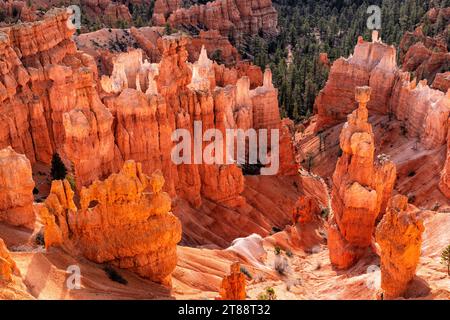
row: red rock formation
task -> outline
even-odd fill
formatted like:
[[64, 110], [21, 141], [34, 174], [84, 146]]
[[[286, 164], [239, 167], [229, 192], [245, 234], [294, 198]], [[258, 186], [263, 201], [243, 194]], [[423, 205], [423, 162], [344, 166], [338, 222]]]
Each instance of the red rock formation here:
[[450, 64], [450, 54], [448, 51], [446, 40], [449, 35], [449, 31], [447, 27], [450, 22], [450, 8], [432, 8], [427, 14], [428, 29], [433, 30], [435, 35], [432, 37], [424, 35], [424, 24], [417, 27], [414, 32], [406, 32], [403, 36], [399, 46], [400, 52], [400, 61], [402, 61], [402, 69], [405, 71], [414, 72], [415, 76], [420, 80], [425, 79], [431, 84], [438, 73], [448, 71]]
[[434, 80], [436, 74], [447, 70], [450, 66], [450, 53], [447, 52], [446, 46], [444, 47], [446, 51], [436, 51], [436, 49], [427, 48], [422, 42], [418, 42], [409, 48], [403, 60], [402, 70], [411, 72], [415, 72], [416, 77], [419, 79], [427, 79], [431, 84]]
[[11, 282], [12, 280], [13, 274], [18, 275], [20, 274], [18, 269], [14, 261], [11, 257], [7, 248], [3, 240], [0, 237], [0, 292], [1, 290], [2, 282]]
[[443, 73], [438, 73], [435, 78], [432, 84], [432, 88], [440, 90], [445, 93], [446, 92], [450, 89], [450, 71]]
[[[170, 275], [176, 264], [176, 245], [181, 239], [181, 225], [179, 221], [171, 212], [171, 198], [163, 191], [164, 179], [161, 173], [156, 172], [150, 177], [146, 176], [142, 171], [141, 165], [129, 160], [118, 174], [114, 174], [104, 181], [97, 181], [87, 188], [83, 188], [80, 198], [81, 208], [77, 209], [73, 201], [73, 194], [67, 182], [53, 181], [52, 191], [41, 210], [44, 217], [54, 216], [56, 224], [46, 224], [45, 241], [47, 246], [58, 245], [59, 239], [57, 235], [61, 235], [63, 245], [67, 242], [79, 249], [85, 257], [98, 263], [111, 263], [118, 267], [131, 270], [143, 277], [166, 284], [170, 284]], [[144, 192], [148, 187], [152, 193]]]
[[2, 0], [0, 3], [0, 9], [4, 15], [4, 18], [10, 22], [14, 22], [18, 20], [29, 22], [34, 21], [37, 17], [34, 7], [29, 7], [29, 2], [25, 1], [18, 1]]
[[35, 219], [33, 208], [33, 189], [35, 185], [33, 180], [30, 162], [24, 155], [18, 154], [10, 147], [0, 150], [0, 221], [16, 226], [23, 226], [33, 230]]
[[330, 252], [330, 259], [333, 265], [340, 269], [346, 269], [353, 265], [363, 254], [370, 245], [377, 217], [384, 212], [392, 191], [396, 177], [396, 170], [395, 165], [383, 156], [379, 156], [374, 165], [375, 148], [372, 127], [368, 122], [368, 112], [367, 105], [370, 99], [371, 91], [370, 87], [357, 87], [356, 92], [356, 99], [359, 103], [359, 107], [348, 117], [348, 121], [342, 130], [340, 137], [340, 144], [343, 154], [339, 159], [333, 176], [332, 199], [333, 216], [330, 222], [328, 243]]
[[[447, 157], [446, 162], [442, 171], [439, 186], [439, 188], [446, 197], [450, 199], [450, 118], [449, 121], [449, 129], [447, 139]], [[446, 96], [450, 96], [450, 91], [448, 91]]]
[[[217, 0], [203, 5], [196, 5], [186, 9], [182, 8], [176, 10], [167, 18], [167, 22], [174, 27], [186, 25], [195, 27], [201, 25], [205, 27], [209, 30], [217, 30], [223, 35], [228, 36], [232, 36], [236, 39], [241, 38], [243, 34], [255, 34], [261, 31], [271, 34], [277, 33], [277, 13], [270, 0], [256, 1], [236, 0], [238, 1]], [[158, 9], [158, 13], [153, 20], [156, 24], [161, 25], [165, 24]]]
[[[99, 81], [94, 59], [88, 55], [77, 51], [71, 38], [73, 31], [66, 28], [67, 13], [63, 10], [53, 10], [41, 21], [26, 25], [20, 24], [3, 30], [4, 35], [0, 53], [5, 64], [0, 66], [4, 89], [0, 89], [1, 111], [0, 116], [8, 126], [0, 127], [0, 147], [13, 146], [15, 150], [26, 154], [32, 164], [42, 162], [48, 165], [54, 152], [58, 152], [75, 178], [77, 191], [99, 179], [103, 179], [120, 168], [124, 161], [133, 159], [142, 163], [143, 171], [148, 174], [158, 169], [162, 170], [167, 182], [165, 188], [171, 195], [187, 201], [194, 207], [200, 207], [205, 198], [208, 202], [248, 212], [249, 208], [241, 196], [245, 186], [242, 171], [235, 165], [185, 164], [175, 165], [170, 157], [174, 146], [171, 136], [175, 129], [183, 128], [193, 133], [195, 121], [202, 121], [203, 129], [217, 128], [221, 130], [241, 128], [246, 130], [253, 127], [253, 100], [261, 104], [260, 111], [263, 116], [255, 121], [260, 129], [278, 128], [279, 124], [276, 90], [268, 81], [264, 84], [261, 70], [247, 62], [240, 63], [236, 69], [212, 63], [206, 55], [193, 64], [187, 62], [188, 54], [186, 47], [189, 43], [188, 39], [177, 35], [161, 38], [155, 37], [161, 57], [160, 63], [151, 63], [144, 60], [144, 53], [149, 54], [148, 49], [109, 54], [103, 61], [109, 61], [101, 68], [104, 73]], [[294, 159], [289, 129], [282, 132], [280, 151], [284, 159]], [[293, 162], [280, 165], [280, 174], [295, 174], [297, 165]], [[154, 29], [142, 28], [138, 31], [146, 37]], [[33, 34], [39, 41], [26, 45]], [[45, 42], [43, 37], [51, 33], [53, 41]], [[111, 34], [122, 35], [114, 30]], [[54, 238], [60, 238], [56, 231]]]
[[409, 73], [399, 73], [399, 79], [393, 89], [390, 103], [392, 111], [398, 120], [404, 121], [407, 136], [411, 138], [417, 138], [426, 149], [432, 149], [437, 148], [445, 144], [448, 128], [448, 120], [450, 113], [450, 99], [442, 91], [430, 89], [426, 84], [426, 80], [420, 82], [416, 85], [416, 80], [410, 81], [410, 77]]
[[398, 71], [395, 60], [395, 48], [382, 44], [375, 33], [372, 43], [364, 42], [361, 38], [355, 49], [355, 54], [348, 59], [338, 59], [331, 68], [329, 79], [325, 87], [319, 94], [315, 103], [315, 107], [318, 113], [317, 130], [321, 130], [331, 125], [341, 122], [344, 116], [354, 108], [354, 104], [351, 100], [351, 93], [357, 85], [370, 85], [373, 91], [371, 100], [368, 105], [368, 110], [373, 114], [393, 114], [399, 120], [404, 122], [405, 132], [409, 138], [417, 138], [426, 149], [435, 149], [445, 144], [448, 127], [447, 120], [449, 116], [449, 100], [442, 91], [430, 89], [425, 81], [421, 81], [417, 86], [415, 79], [411, 82], [409, 73]]
[[4, 241], [0, 237], [0, 300], [31, 300], [35, 298], [29, 293], [29, 290], [24, 283], [21, 277], [21, 273], [11, 255]]
[[294, 125], [293, 121], [285, 117], [281, 122], [280, 133], [280, 142], [279, 140], [280, 147], [279, 151], [280, 165], [278, 175], [285, 176], [292, 176], [297, 175], [300, 167], [295, 157], [295, 152], [293, 143], [294, 129]]
[[415, 207], [408, 205], [408, 201], [407, 197], [400, 195], [395, 195], [391, 200], [384, 216], [376, 230], [376, 240], [381, 249], [381, 285], [384, 299], [394, 299], [403, 296], [407, 289], [408, 284], [413, 280], [421, 253], [422, 238], [422, 234], [424, 230], [423, 222], [416, 217]]
[[240, 270], [240, 263], [235, 261], [230, 267], [230, 274], [223, 278], [220, 290], [220, 300], [246, 300], [246, 281], [245, 276]]
[[168, 18], [171, 13], [182, 7], [181, 6], [183, 1], [181, 0], [156, 0], [154, 5], [153, 16], [153, 24], [156, 25], [163, 25], [166, 23], [166, 19]]
[[216, 30], [211, 30], [207, 31], [201, 30], [198, 36], [194, 36], [191, 41], [187, 46], [187, 50], [189, 53], [189, 61], [193, 62], [198, 60], [201, 49], [204, 46], [207, 51], [209, 57], [219, 59], [218, 63], [227, 65], [228, 66], [232, 66], [241, 59], [237, 50], [229, 41], [227, 37], [223, 36]]

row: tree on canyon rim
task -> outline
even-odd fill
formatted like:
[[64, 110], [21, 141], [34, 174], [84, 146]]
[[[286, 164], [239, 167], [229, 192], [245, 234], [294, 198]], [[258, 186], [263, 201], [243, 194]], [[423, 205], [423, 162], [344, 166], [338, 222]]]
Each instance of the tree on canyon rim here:
[[64, 180], [67, 174], [67, 169], [58, 153], [54, 153], [52, 157], [51, 166], [51, 174], [52, 180]]

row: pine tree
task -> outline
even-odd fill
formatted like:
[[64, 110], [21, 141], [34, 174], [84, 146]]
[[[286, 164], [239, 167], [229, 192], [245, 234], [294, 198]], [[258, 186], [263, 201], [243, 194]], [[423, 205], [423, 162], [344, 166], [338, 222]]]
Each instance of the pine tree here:
[[441, 256], [442, 263], [447, 266], [447, 270], [449, 277], [450, 275], [450, 245], [448, 245], [442, 253]]
[[67, 174], [67, 169], [60, 157], [59, 153], [54, 153], [52, 157], [51, 166], [51, 174], [52, 180], [64, 180]]

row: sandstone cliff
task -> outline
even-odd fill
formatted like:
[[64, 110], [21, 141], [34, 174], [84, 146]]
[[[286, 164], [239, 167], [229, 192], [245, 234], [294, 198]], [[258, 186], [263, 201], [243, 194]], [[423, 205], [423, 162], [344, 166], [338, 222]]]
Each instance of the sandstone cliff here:
[[94, 61], [90, 56], [76, 51], [75, 43], [70, 39], [74, 31], [67, 28], [68, 13], [64, 10], [55, 9], [48, 12], [42, 20], [29, 24], [19, 24], [0, 30], [2, 64], [1, 73], [4, 80], [0, 86], [1, 114], [2, 121], [11, 124], [0, 129], [0, 147], [10, 145], [18, 152], [25, 154], [32, 164], [38, 161], [49, 164], [54, 152], [59, 152], [65, 160], [68, 168], [73, 167], [77, 178], [78, 188], [117, 169], [119, 165], [120, 158], [116, 151], [110, 127], [113, 120], [112, 115], [99, 99], [96, 88], [97, 69]]
[[383, 155], [377, 157], [377, 161], [374, 163], [375, 152], [374, 137], [371, 126], [368, 122], [368, 112], [367, 105], [370, 99], [371, 91], [370, 87], [357, 87], [355, 96], [360, 106], [348, 118], [348, 122], [344, 125], [340, 137], [340, 144], [343, 154], [339, 159], [333, 176], [332, 191], [332, 203], [333, 215], [330, 222], [328, 242], [330, 253], [330, 258], [333, 265], [340, 269], [346, 269], [353, 265], [365, 252], [371, 243], [377, 217], [385, 212], [387, 202], [391, 195], [396, 177], [396, 169], [394, 164]]
[[408, 204], [408, 199], [404, 196], [398, 195], [392, 198], [384, 216], [377, 228], [376, 233], [376, 240], [381, 248], [381, 287], [383, 291], [384, 299], [392, 299], [400, 297], [405, 294], [408, 284], [413, 280], [419, 260], [421, 252], [422, 238], [422, 234], [424, 230], [423, 221], [417, 218], [417, 213], [414, 207]]

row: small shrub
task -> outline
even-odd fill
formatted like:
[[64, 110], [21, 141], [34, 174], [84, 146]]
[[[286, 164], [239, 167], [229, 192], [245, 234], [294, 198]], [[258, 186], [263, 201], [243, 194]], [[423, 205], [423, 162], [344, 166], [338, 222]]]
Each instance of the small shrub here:
[[164, 29], [164, 31], [165, 35], [169, 35], [173, 33], [173, 31], [171, 27], [167, 22]]
[[287, 260], [286, 258], [281, 256], [277, 256], [274, 263], [274, 268], [280, 275], [284, 275], [287, 273], [289, 265]]
[[282, 250], [281, 249], [279, 246], [276, 246], [274, 249], [275, 255], [280, 255]]
[[241, 267], [240, 270], [244, 275], [245, 275], [251, 280], [253, 279], [251, 274], [245, 267]]
[[293, 258], [293, 254], [291, 250], [286, 250], [286, 255], [291, 258], [292, 256]]
[[106, 266], [104, 266], [103, 269], [107, 275], [109, 279], [113, 281], [121, 284], [126, 285], [128, 284], [128, 281], [124, 278], [112, 267], [108, 265]]

